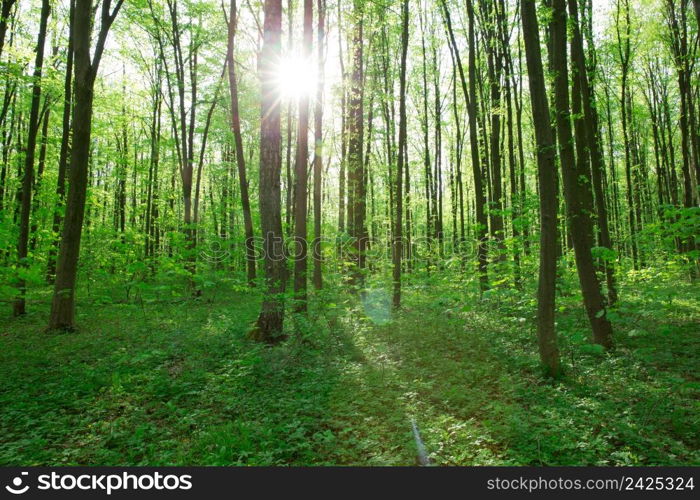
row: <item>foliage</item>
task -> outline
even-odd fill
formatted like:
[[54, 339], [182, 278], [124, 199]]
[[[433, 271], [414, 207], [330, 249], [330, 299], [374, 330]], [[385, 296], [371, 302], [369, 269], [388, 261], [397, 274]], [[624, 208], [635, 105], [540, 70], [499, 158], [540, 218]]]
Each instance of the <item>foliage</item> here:
[[558, 326], [566, 374], [558, 383], [541, 380], [534, 338], [533, 300], [530, 295], [497, 288], [482, 300], [446, 272], [417, 277], [407, 286], [405, 311], [385, 321], [376, 315], [381, 305], [382, 282], [371, 283], [366, 295], [379, 298], [369, 307], [349, 296], [326, 290], [311, 302], [316, 319], [280, 347], [268, 348], [245, 340], [245, 332], [257, 313], [258, 295], [214, 275], [206, 299], [188, 299], [174, 281], [172, 287], [150, 286], [128, 300], [118, 287], [94, 285], [90, 301], [81, 308], [80, 331], [73, 334], [43, 333], [47, 292], [38, 288], [33, 299], [44, 306], [18, 320], [5, 321], [0, 337], [0, 376], [6, 389], [0, 397], [0, 462], [4, 465], [173, 465], [177, 464], [242, 465], [323, 464], [410, 465], [416, 460], [409, 420], [415, 417], [433, 463], [468, 465], [611, 465], [698, 464], [698, 383], [694, 374], [698, 354], [697, 324], [700, 319], [700, 305], [689, 286], [679, 287], [671, 271], [629, 277], [620, 289], [628, 299], [611, 314], [618, 334], [615, 351], [606, 355], [589, 344], [585, 318], [576, 295], [561, 298]]

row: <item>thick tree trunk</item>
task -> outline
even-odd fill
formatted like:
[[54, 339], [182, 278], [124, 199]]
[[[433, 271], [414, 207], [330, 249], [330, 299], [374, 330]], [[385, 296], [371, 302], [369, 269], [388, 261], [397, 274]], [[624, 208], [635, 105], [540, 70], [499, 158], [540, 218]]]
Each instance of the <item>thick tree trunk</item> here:
[[92, 61], [90, 59], [92, 16], [92, 0], [76, 0], [76, 7], [71, 29], [73, 38], [75, 54], [75, 79], [73, 119], [73, 138], [69, 175], [69, 188], [61, 243], [57, 264], [57, 270], [49, 325], [49, 329], [73, 329], [75, 325], [74, 317], [75, 309], [75, 292], [78, 262], [88, 180], [88, 167], [90, 148], [91, 126], [94, 83], [101, 57], [109, 30], [121, 7], [123, 0], [119, 0], [110, 12], [111, 0], [103, 0], [102, 7], [101, 24]]
[[264, 21], [263, 44], [259, 62], [262, 101], [261, 113], [259, 183], [260, 189], [260, 213], [263, 242], [265, 278], [265, 287], [261, 310], [255, 326], [249, 334], [252, 339], [268, 343], [275, 343], [283, 339], [284, 304], [285, 278], [286, 270], [281, 219], [281, 153], [280, 106], [275, 76], [275, 69], [281, 53], [281, 45], [280, 41], [282, 12], [281, 0], [265, 0], [264, 9]]

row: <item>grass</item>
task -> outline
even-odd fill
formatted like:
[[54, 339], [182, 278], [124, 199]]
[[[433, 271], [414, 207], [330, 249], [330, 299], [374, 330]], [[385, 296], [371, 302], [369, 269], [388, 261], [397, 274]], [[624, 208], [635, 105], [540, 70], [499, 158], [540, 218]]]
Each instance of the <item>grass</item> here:
[[303, 333], [272, 349], [246, 341], [245, 333], [258, 314], [259, 296], [225, 279], [210, 285], [202, 298], [193, 299], [162, 294], [159, 288], [127, 298], [119, 287], [105, 286], [79, 304], [78, 333], [44, 332], [48, 311], [48, 289], [32, 291], [28, 316], [16, 320], [3, 310], [0, 346], [0, 465], [412, 465], [417, 457], [410, 422], [415, 419], [433, 463], [443, 465], [700, 465], [700, 426], [698, 366], [700, 303], [693, 287], [661, 276], [641, 273], [628, 276], [621, 286], [622, 303], [613, 315], [617, 346], [610, 355], [589, 344], [579, 296], [564, 289], [557, 320], [566, 375], [555, 383], [541, 378], [535, 342], [532, 291], [494, 290], [479, 301], [471, 289], [475, 284], [459, 282], [443, 273], [406, 280], [403, 311], [391, 315], [387, 287], [373, 282], [361, 301], [349, 295], [327, 292], [312, 303], [315, 321], [289, 320]]

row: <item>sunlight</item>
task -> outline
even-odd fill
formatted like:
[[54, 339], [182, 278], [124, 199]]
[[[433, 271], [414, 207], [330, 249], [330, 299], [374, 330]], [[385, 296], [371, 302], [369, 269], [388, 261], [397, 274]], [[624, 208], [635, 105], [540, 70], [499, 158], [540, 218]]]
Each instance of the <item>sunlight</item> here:
[[278, 65], [277, 84], [281, 97], [287, 100], [291, 100], [306, 96], [311, 96], [316, 89], [317, 77], [317, 73], [316, 68], [312, 65], [310, 60], [294, 55], [282, 59]]

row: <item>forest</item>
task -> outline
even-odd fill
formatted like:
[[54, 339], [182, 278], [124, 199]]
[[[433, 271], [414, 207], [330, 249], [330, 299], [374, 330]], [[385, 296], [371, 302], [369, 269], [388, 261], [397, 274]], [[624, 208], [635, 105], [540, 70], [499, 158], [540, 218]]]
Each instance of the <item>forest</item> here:
[[0, 0], [0, 465], [258, 465], [519, 465], [700, 465], [700, 0]]

